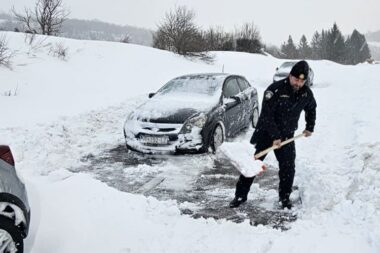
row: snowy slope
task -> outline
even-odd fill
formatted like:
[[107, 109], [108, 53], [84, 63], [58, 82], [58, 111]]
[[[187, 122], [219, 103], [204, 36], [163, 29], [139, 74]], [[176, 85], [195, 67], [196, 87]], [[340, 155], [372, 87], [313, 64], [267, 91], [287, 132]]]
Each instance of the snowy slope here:
[[[243, 74], [258, 88], [260, 95], [269, 84], [276, 67], [280, 64], [280, 60], [266, 56], [232, 52], [214, 52], [216, 59], [212, 65], [182, 58], [167, 52], [145, 47], [115, 43], [82, 41], [39, 37], [47, 46], [34, 50], [24, 43], [24, 35], [16, 33], [6, 33], [11, 49], [17, 50], [12, 70], [0, 67], [0, 105], [2, 112], [0, 123], [0, 142], [11, 144], [19, 171], [26, 181], [32, 204], [32, 229], [29, 248], [35, 236], [32, 252], [98, 252], [323, 252], [380, 252], [380, 137], [376, 134], [380, 128], [379, 99], [380, 65], [343, 66], [327, 61], [310, 61], [315, 73], [315, 86], [313, 90], [318, 103], [316, 132], [311, 138], [297, 141], [296, 183], [303, 191], [303, 204], [299, 217], [290, 230], [285, 232], [262, 226], [254, 227], [246, 223], [240, 224], [210, 219], [193, 219], [188, 216], [181, 216], [176, 201], [161, 202], [152, 198], [120, 192], [84, 174], [73, 174], [67, 169], [80, 165], [82, 156], [90, 153], [95, 155], [105, 148], [123, 142], [121, 129], [125, 116], [151, 92], [173, 77], [183, 74], [201, 72], [225, 72]], [[69, 57], [64, 61], [49, 54], [49, 42], [52, 46], [61, 40], [69, 49]], [[246, 145], [249, 137], [237, 138], [237, 144]], [[3, 96], [4, 92], [17, 90], [17, 96]], [[271, 154], [266, 161], [276, 167], [275, 158]], [[304, 124], [301, 119], [300, 131]]]
[[[81, 41], [38, 36], [32, 46], [24, 42], [25, 36], [20, 33], [8, 33], [8, 44], [17, 52], [14, 61], [14, 71], [9, 71], [3, 68], [0, 69], [2, 84], [0, 95], [7, 91], [17, 91], [17, 97], [9, 98], [0, 102], [1, 108], [12, 108], [14, 117], [5, 119], [7, 124], [18, 125], [27, 122], [40, 122], [53, 119], [60, 115], [73, 115], [89, 110], [103, 108], [111, 104], [116, 104], [136, 95], [155, 91], [170, 79], [178, 75], [188, 73], [189, 69], [195, 72], [215, 70], [214, 67], [182, 60], [182, 58], [167, 52], [156, 50], [152, 48], [129, 44], [107, 42]], [[68, 56], [66, 61], [59, 59], [48, 52], [62, 41], [63, 46], [68, 48]], [[166, 68], [171, 64], [175, 64], [176, 68]], [[24, 118], [28, 114], [28, 119]]]

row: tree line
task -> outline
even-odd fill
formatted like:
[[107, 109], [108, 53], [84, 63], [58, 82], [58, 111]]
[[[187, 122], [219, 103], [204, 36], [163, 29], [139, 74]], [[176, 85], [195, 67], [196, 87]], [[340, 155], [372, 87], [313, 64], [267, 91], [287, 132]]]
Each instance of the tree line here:
[[181, 55], [190, 56], [195, 56], [202, 55], [210, 51], [239, 51], [253, 53], [263, 53], [263, 43], [259, 31], [253, 22], [244, 24], [233, 33], [225, 32], [222, 27], [210, 28], [207, 30], [203, 30], [195, 24], [195, 12], [183, 6], [179, 6], [166, 13], [163, 19], [153, 37], [153, 47], [174, 52]]
[[[298, 45], [295, 44], [290, 34], [288, 41], [283, 43], [280, 48], [265, 46], [262, 40], [258, 29], [253, 22], [244, 24], [238, 28], [233, 32], [225, 32], [222, 27], [211, 28], [204, 30], [195, 24], [195, 12], [184, 6], [179, 6], [167, 12], [157, 27], [157, 31], [153, 33], [153, 47], [160, 49], [171, 51], [178, 54], [186, 56], [203, 56], [207, 55], [209, 51], [234, 51], [254, 53], [263, 53], [266, 51], [276, 57], [291, 59], [325, 59], [344, 64], [355, 64], [363, 62], [371, 57], [370, 51], [364, 35], [355, 30], [346, 38], [343, 36], [336, 23], [328, 30], [316, 31], [309, 45], [306, 35], [302, 36]], [[63, 5], [63, 0], [36, 0], [35, 7], [30, 9], [25, 8], [23, 12], [17, 12], [13, 7], [12, 12], [17, 21], [23, 24], [23, 31], [29, 33], [51, 35], [58, 35], [61, 31], [63, 22], [67, 19], [69, 12]], [[127, 34], [122, 41], [128, 43], [131, 37]]]
[[357, 64], [365, 61], [371, 58], [371, 55], [365, 36], [355, 29], [350, 36], [346, 37], [343, 36], [336, 23], [333, 26], [330, 30], [323, 30], [320, 32], [316, 31], [313, 36], [311, 42], [309, 44], [305, 35], [302, 36], [298, 45], [295, 44], [290, 34], [287, 42], [284, 42], [281, 46], [280, 52], [273, 52], [282, 58], [293, 59], [312, 59], [319, 60], [324, 59], [343, 64]]
[[343, 64], [356, 64], [371, 59], [371, 54], [365, 36], [355, 29], [349, 37], [345, 38], [335, 22], [330, 30], [315, 31], [310, 45], [305, 35], [302, 36], [298, 45], [295, 44], [290, 34], [288, 41], [283, 43], [280, 49], [275, 47], [265, 46], [262, 41], [258, 28], [252, 23], [245, 23], [233, 33], [226, 32], [220, 27], [203, 30], [195, 24], [195, 13], [182, 5], [166, 13], [153, 38], [153, 47], [174, 52], [181, 55], [201, 55], [211, 51], [236, 51], [254, 53], [263, 53], [265, 50], [276, 57], [288, 59], [312, 59], [319, 60], [324, 59]]

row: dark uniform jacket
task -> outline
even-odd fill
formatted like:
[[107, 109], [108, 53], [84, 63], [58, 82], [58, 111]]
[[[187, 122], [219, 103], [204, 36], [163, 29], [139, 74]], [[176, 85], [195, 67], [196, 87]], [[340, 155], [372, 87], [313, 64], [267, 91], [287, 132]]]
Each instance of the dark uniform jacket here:
[[264, 93], [262, 108], [260, 116], [254, 133], [251, 139], [251, 143], [255, 144], [262, 138], [269, 138], [273, 140], [289, 138], [293, 136], [295, 131], [298, 127], [298, 122], [302, 111], [305, 111], [306, 130], [313, 132], [316, 118], [316, 102], [313, 94], [310, 88], [305, 85], [297, 91], [294, 91], [290, 84], [289, 78], [286, 78], [270, 85]]

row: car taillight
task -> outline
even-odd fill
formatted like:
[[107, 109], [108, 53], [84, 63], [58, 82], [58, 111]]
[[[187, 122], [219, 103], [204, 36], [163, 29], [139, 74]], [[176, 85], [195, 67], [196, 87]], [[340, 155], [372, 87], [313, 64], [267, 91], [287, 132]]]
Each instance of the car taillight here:
[[15, 165], [14, 162], [13, 156], [9, 147], [10, 146], [0, 145], [0, 159], [4, 160], [4, 161], [13, 166]]

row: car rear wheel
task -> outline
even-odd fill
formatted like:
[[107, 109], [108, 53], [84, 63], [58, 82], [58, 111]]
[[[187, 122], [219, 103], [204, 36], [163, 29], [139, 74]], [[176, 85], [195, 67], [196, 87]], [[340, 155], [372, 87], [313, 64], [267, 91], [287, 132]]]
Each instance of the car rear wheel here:
[[222, 126], [218, 124], [215, 128], [212, 135], [211, 139], [210, 146], [212, 150], [212, 152], [216, 152], [217, 149], [221, 146], [224, 141], [224, 134]]
[[256, 128], [259, 116], [259, 111], [258, 107], [255, 107], [252, 114], [252, 120], [251, 118], [252, 127], [255, 128]]
[[0, 216], [0, 253], [22, 253], [23, 251], [23, 240], [21, 234], [21, 233], [18, 229], [14, 224], [13, 220], [3, 216]]

